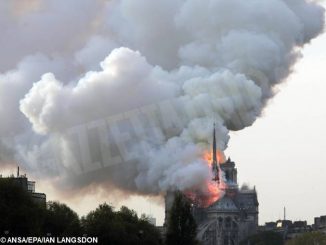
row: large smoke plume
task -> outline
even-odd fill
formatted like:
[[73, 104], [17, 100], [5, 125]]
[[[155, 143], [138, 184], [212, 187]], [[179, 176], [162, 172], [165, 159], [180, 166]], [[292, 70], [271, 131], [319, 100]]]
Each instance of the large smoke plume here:
[[227, 147], [229, 130], [240, 130], [253, 124], [270, 98], [274, 95], [273, 87], [286, 79], [300, 54], [301, 48], [324, 29], [324, 9], [316, 3], [308, 0], [255, 0], [251, 1], [235, 0], [119, 0], [35, 1], [1, 1], [0, 27], [3, 32], [0, 38], [0, 50], [3, 55], [0, 64], [0, 107], [1, 163], [10, 163], [17, 159], [27, 170], [79, 188], [92, 184], [110, 185], [121, 190], [146, 194], [156, 194], [171, 189], [185, 190], [190, 189], [203, 190], [205, 181], [211, 178], [209, 168], [203, 159], [203, 153], [210, 148], [213, 121], [217, 124], [218, 148], [223, 151]]

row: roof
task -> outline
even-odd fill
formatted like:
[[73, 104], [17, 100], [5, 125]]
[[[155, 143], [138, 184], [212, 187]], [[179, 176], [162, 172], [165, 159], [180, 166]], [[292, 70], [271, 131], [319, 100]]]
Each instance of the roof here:
[[208, 212], [239, 212], [239, 210], [232, 199], [226, 196], [224, 196], [224, 197], [213, 204], [208, 208]]

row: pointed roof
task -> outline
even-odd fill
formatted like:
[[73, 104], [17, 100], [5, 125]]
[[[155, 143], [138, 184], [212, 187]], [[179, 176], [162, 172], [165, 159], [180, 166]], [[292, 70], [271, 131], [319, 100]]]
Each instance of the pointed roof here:
[[217, 201], [208, 208], [208, 212], [239, 212], [239, 210], [232, 199], [226, 196], [223, 197], [223, 198]]

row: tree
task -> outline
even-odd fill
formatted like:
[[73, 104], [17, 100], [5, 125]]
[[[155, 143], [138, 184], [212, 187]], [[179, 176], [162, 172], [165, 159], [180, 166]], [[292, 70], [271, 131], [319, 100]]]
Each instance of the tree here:
[[197, 226], [191, 211], [191, 206], [189, 201], [181, 192], [176, 192], [173, 204], [170, 210], [169, 215], [167, 227], [166, 242], [167, 245], [181, 245], [185, 244], [189, 245], [198, 244], [198, 242], [196, 239], [196, 234]]
[[96, 210], [92, 211], [80, 221], [78, 215], [66, 205], [56, 202], [49, 202], [47, 209], [43, 206], [33, 201], [30, 194], [10, 179], [4, 179], [0, 178], [0, 235], [17, 236], [43, 236], [47, 234], [51, 234], [51, 236], [79, 236], [85, 234], [89, 236], [94, 236], [99, 238], [99, 244], [132, 245], [138, 245], [142, 244], [151, 245], [162, 245], [159, 231], [145, 219], [139, 219], [135, 211], [131, 210], [126, 207], [122, 207], [119, 211], [115, 212], [112, 207], [106, 204], [100, 205]]
[[114, 232], [112, 228], [112, 224], [115, 214], [114, 216], [113, 208], [105, 203], [106, 204], [101, 204], [95, 211], [91, 211], [87, 216], [82, 218], [81, 222], [84, 230], [88, 236], [96, 236], [100, 239], [98, 240], [103, 243], [108, 242], [108, 243], [113, 240], [118, 239], [118, 237], [116, 237]]
[[78, 215], [66, 205], [58, 202], [49, 202], [45, 217], [43, 229], [45, 234], [49, 233], [53, 236], [76, 236], [82, 234], [81, 227]]
[[299, 236], [287, 242], [286, 245], [326, 245], [326, 234], [325, 234], [321, 232], [310, 232]]
[[85, 231], [88, 236], [95, 236], [99, 238], [99, 243], [104, 244], [127, 245], [141, 245], [139, 244], [157, 245], [161, 244], [160, 234], [156, 228], [145, 220], [139, 219], [135, 211], [131, 210], [126, 207], [121, 207], [120, 211], [114, 212], [112, 207], [106, 204], [101, 204], [95, 211], [91, 211], [87, 216], [82, 218], [82, 225]]
[[41, 233], [44, 217], [46, 211], [44, 207], [34, 202], [28, 192], [24, 190], [10, 179], [5, 178], [1, 179], [0, 177], [0, 234], [8, 233], [11, 237], [12, 235], [21, 236], [41, 235]]
[[283, 238], [281, 234], [271, 231], [267, 231], [265, 232], [261, 232], [252, 236], [251, 236], [247, 239], [241, 242], [240, 245], [248, 245], [246, 244], [255, 245], [283, 245]]

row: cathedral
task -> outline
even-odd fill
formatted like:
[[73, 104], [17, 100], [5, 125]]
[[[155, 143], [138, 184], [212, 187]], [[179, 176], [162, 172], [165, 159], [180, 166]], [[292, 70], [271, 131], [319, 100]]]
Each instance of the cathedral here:
[[225, 173], [226, 184], [225, 195], [220, 199], [208, 207], [206, 208], [201, 208], [194, 205], [193, 212], [198, 228], [197, 238], [205, 245], [236, 245], [249, 236], [255, 234], [258, 227], [258, 203], [256, 190], [247, 188], [238, 188], [237, 181], [237, 171], [235, 167], [235, 163], [229, 159], [224, 163], [220, 165], [221, 171]]
[[[193, 204], [193, 214], [197, 224], [197, 239], [204, 245], [237, 245], [249, 236], [256, 233], [258, 226], [258, 205], [259, 205], [255, 188], [251, 189], [247, 187], [238, 188], [237, 179], [237, 170], [234, 162], [229, 159], [220, 164], [217, 159], [215, 132], [214, 128], [213, 143], [212, 170], [214, 177], [212, 181], [215, 181], [218, 185], [222, 180], [224, 183], [224, 196], [209, 206], [205, 208]], [[173, 201], [173, 197], [172, 193], [168, 193], [165, 198], [166, 212], [166, 216], [168, 215], [168, 211]]]

